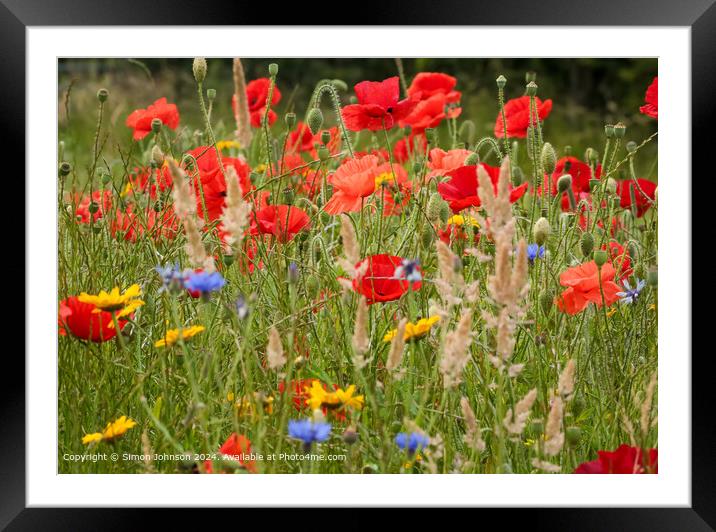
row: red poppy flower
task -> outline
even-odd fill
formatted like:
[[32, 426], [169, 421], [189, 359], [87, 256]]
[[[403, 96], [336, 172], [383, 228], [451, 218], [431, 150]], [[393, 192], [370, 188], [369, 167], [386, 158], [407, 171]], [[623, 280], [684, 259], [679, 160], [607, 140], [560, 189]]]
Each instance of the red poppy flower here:
[[393, 155], [396, 162], [403, 164], [409, 161], [411, 157], [417, 154], [424, 154], [427, 144], [427, 140], [424, 134], [412, 132], [408, 137], [400, 138], [393, 147]]
[[[581, 193], [590, 193], [590, 182], [592, 175], [590, 166], [586, 163], [573, 156], [561, 157], [556, 163], [555, 168], [550, 178], [544, 180], [542, 185], [537, 192], [541, 194], [546, 193], [549, 186], [549, 193], [553, 196], [557, 195], [558, 191], [557, 185], [560, 177], [569, 174], [572, 178], [572, 187], [576, 197]], [[594, 179], [600, 179], [602, 171], [601, 165], [598, 164], [595, 170]], [[563, 202], [568, 201], [566, 192], [562, 197]]]
[[627, 209], [631, 209], [632, 205], [632, 188], [636, 202], [636, 216], [641, 218], [652, 205], [656, 198], [655, 193], [657, 184], [650, 180], [637, 178], [638, 187], [636, 187], [632, 179], [619, 181], [617, 185], [617, 192], [620, 197], [620, 207]]
[[[214, 221], [219, 219], [223, 211], [227, 190], [226, 180], [219, 164], [219, 160], [215, 149], [211, 146], [201, 146], [186, 153], [195, 159], [200, 179], [194, 181], [198, 216], [203, 219], [202, 191], [199, 187], [200, 181], [203, 190], [204, 202], [206, 206], [208, 221]], [[253, 187], [249, 178], [250, 168], [242, 158], [222, 157], [221, 161], [225, 171], [227, 167], [231, 166], [236, 170], [241, 191], [245, 196]], [[191, 170], [189, 175], [194, 175]]]
[[414, 109], [405, 119], [400, 122], [401, 127], [410, 126], [415, 133], [423, 133], [426, 128], [435, 128], [446, 118], [456, 118], [461, 112], [460, 108], [446, 109], [447, 100], [445, 95], [438, 93], [427, 99], [420, 100]]
[[598, 460], [583, 463], [575, 469], [574, 473], [579, 474], [658, 474], [658, 449], [650, 448], [644, 456], [643, 449], [622, 444], [614, 451], [598, 451]]
[[270, 205], [252, 213], [252, 234], [268, 234], [273, 235], [278, 238], [280, 242], [284, 243], [293, 239], [297, 233], [310, 227], [310, 218], [305, 212], [297, 207], [289, 205]]
[[658, 119], [658, 77], [654, 77], [652, 82], [647, 89], [645, 96], [645, 104], [639, 108], [641, 113], [653, 118]]
[[461, 96], [461, 92], [454, 90], [457, 80], [455, 77], [442, 73], [426, 72], [421, 72], [414, 77], [408, 90], [408, 96], [413, 99], [420, 99], [425, 100], [437, 94], [445, 95], [446, 99], [446, 103], [456, 103], [460, 101]]
[[603, 245], [602, 250], [608, 250], [609, 260], [615, 268], [616, 272], [615, 278], [618, 280], [632, 276], [633, 270], [631, 267], [631, 259], [628, 250], [623, 246], [613, 239], [607, 244]]
[[365, 129], [376, 131], [384, 128], [389, 129], [409, 115], [418, 101], [410, 99], [399, 100], [399, 79], [396, 75], [381, 82], [364, 81], [357, 83], [354, 88], [359, 103], [345, 106], [341, 112], [346, 126], [349, 130], [358, 131]]
[[299, 121], [296, 125], [295, 129], [289, 133], [286, 142], [286, 150], [288, 153], [303, 152], [308, 152], [314, 148], [314, 143], [315, 135], [311, 132], [309, 127], [303, 122]]
[[128, 205], [124, 211], [117, 209], [115, 216], [110, 225], [110, 232], [113, 237], [121, 236], [125, 241], [136, 242], [138, 238], [146, 236], [153, 239], [164, 238], [171, 239], [175, 237], [179, 229], [178, 221], [172, 209], [166, 209], [157, 213], [153, 208], [146, 208], [141, 215], [135, 213], [132, 205]]
[[[450, 181], [439, 183], [437, 189], [443, 199], [449, 203], [451, 210], [455, 213], [469, 207], [479, 207], [481, 203], [478, 193], [477, 169], [476, 165], [460, 167], [447, 173], [450, 178]], [[524, 183], [517, 187], [513, 188], [511, 184], [507, 185], [510, 191], [510, 202], [513, 203], [523, 196], [527, 188], [528, 184]], [[492, 182], [496, 194], [497, 186], [499, 178], [499, 168], [480, 163], [487, 172]]]
[[[105, 311], [94, 313], [95, 305], [80, 302], [76, 296], [72, 296], [59, 302], [58, 320], [59, 334], [65, 337], [68, 332], [78, 338], [98, 343], [110, 340], [116, 336], [116, 329], [110, 324], [113, 324], [112, 314]], [[122, 319], [118, 319], [119, 326], [122, 330], [128, 321]]]
[[[519, 98], [509, 100], [505, 105], [504, 110], [507, 123], [507, 136], [511, 138], [525, 138], [527, 134], [527, 129], [530, 124], [530, 96], [525, 95]], [[543, 102], [535, 96], [535, 101], [539, 118], [541, 122], [550, 114], [552, 107], [552, 100], [550, 99]], [[504, 129], [502, 117], [502, 113], [499, 111], [495, 124], [494, 133], [497, 138], [504, 138]]]
[[358, 293], [366, 297], [367, 304], [371, 305], [377, 302], [386, 302], [398, 299], [410, 289], [417, 290], [423, 285], [420, 281], [409, 282], [405, 279], [394, 279], [396, 267], [401, 266], [403, 260], [401, 257], [384, 254], [370, 256], [356, 264], [355, 269], [360, 270], [367, 261], [367, 267], [364, 273], [358, 278], [352, 280], [353, 289]]
[[[388, 162], [380, 165], [375, 169], [375, 195], [381, 198], [383, 202], [383, 216], [398, 215], [402, 212], [402, 208], [408, 203], [412, 189], [412, 183], [409, 181], [407, 172], [402, 166]], [[398, 196], [400, 201], [395, 201]]]
[[[113, 195], [111, 190], [103, 190], [105, 191], [96, 190], [90, 195], [85, 194], [80, 198], [76, 195], [74, 199], [76, 205], [75, 210], [75, 215], [79, 218], [78, 221], [82, 223], [88, 224], [91, 217], [94, 222], [103, 217], [105, 212], [109, 212], [112, 208], [113, 200]], [[98, 208], [94, 213], [90, 213], [89, 207], [91, 203], [95, 203]]]
[[608, 262], [601, 267], [601, 290], [600, 286], [600, 272], [594, 260], [568, 269], [560, 274], [560, 284], [568, 288], [561, 295], [556, 297], [554, 301], [560, 311], [573, 315], [583, 311], [590, 303], [595, 303], [597, 307], [602, 307], [602, 290], [604, 297], [604, 303], [609, 307], [619, 299], [617, 293], [622, 290], [613, 280], [616, 274], [614, 267]]
[[133, 140], [141, 140], [151, 132], [151, 123], [154, 118], [159, 118], [163, 124], [173, 130], [178, 127], [180, 116], [176, 105], [167, 103], [167, 98], [160, 98], [145, 109], [138, 109], [134, 111], [127, 117], [126, 122], [127, 126], [134, 129]]
[[[233, 432], [219, 449], [219, 453], [226, 459], [231, 459], [239, 462], [240, 465], [250, 473], [257, 473], [255, 460], [250, 459], [251, 449], [251, 441], [245, 436]], [[204, 464], [206, 473], [213, 474], [213, 462], [207, 459]]]
[[[246, 89], [251, 125], [257, 128], [261, 126], [261, 121], [265, 113], [268, 97], [270, 82], [270, 78], [259, 78], [248, 83]], [[280, 102], [281, 98], [281, 93], [277, 86], [274, 86], [272, 96], [271, 105], [273, 106]], [[268, 121], [269, 125], [273, 124], [278, 116], [273, 110], [269, 110]], [[237, 113], [237, 101], [235, 93], [232, 97], [232, 108], [235, 116]]]
[[326, 213], [334, 215], [349, 212], [355, 212], [360, 210], [364, 199], [374, 193], [376, 185], [375, 179], [378, 174], [378, 158], [373, 155], [367, 155], [362, 157], [345, 160], [337, 170], [328, 178], [328, 182], [333, 186], [333, 194], [323, 208]]
[[447, 151], [437, 148], [432, 148], [429, 153], [429, 160], [427, 164], [429, 171], [425, 178], [426, 182], [435, 177], [445, 176], [449, 172], [464, 166], [465, 159], [473, 152], [466, 149], [454, 149]]

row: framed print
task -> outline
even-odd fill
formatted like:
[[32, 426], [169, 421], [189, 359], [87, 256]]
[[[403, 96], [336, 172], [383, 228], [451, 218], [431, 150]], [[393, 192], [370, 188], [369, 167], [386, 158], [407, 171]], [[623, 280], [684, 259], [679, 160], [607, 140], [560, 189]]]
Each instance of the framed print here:
[[[49, 527], [60, 518], [74, 529], [88, 527], [80, 507], [110, 507], [116, 522], [134, 523], [119, 507], [409, 506], [551, 508], [531, 515], [572, 528], [627, 525], [631, 529], [709, 529], [715, 523], [712, 441], [706, 368], [691, 352], [691, 175], [708, 152], [715, 9], [709, 2], [654, 6], [560, 8], [559, 27], [541, 13], [514, 18], [517, 7], [498, 6], [490, 15], [425, 7], [406, 27], [392, 5], [382, 5], [382, 26], [263, 26], [255, 14], [230, 16], [202, 8], [153, 4], [137, 10], [98, 2], [63, 10], [6, 2], [2, 9], [6, 92], [3, 117], [12, 136], [7, 154], [25, 152], [26, 359], [9, 399], [3, 450], [10, 457], [3, 475], [3, 524], [16, 529]], [[361, 12], [352, 23], [371, 24]]]

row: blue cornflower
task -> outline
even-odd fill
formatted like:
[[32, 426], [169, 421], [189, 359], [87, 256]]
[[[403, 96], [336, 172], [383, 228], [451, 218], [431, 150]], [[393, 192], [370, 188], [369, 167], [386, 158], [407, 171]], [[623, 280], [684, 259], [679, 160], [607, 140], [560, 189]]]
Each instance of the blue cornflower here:
[[644, 280], [637, 280], [636, 287], [632, 289], [628, 281], [624, 279], [623, 284], [626, 290], [617, 293], [616, 295], [620, 297], [622, 302], [628, 304], [634, 303], [637, 299], [640, 294], [641, 290], [645, 287], [646, 283]]
[[544, 257], [545, 250], [544, 246], [540, 246], [536, 244], [529, 244], [527, 247], [527, 256], [530, 263], [534, 263], [536, 258], [540, 258], [540, 259]]
[[157, 266], [155, 269], [160, 276], [162, 280], [163, 285], [160, 289], [160, 291], [179, 291], [185, 288], [185, 273], [180, 270], [178, 264], [173, 265], [163, 266]]
[[396, 267], [393, 278], [398, 279], [405, 279], [411, 282], [418, 282], [422, 281], [422, 275], [419, 268], [419, 261], [417, 260], [403, 259], [400, 266]]
[[221, 274], [217, 272], [207, 273], [209, 272], [200, 271], [202, 272], [194, 272], [189, 275], [185, 282], [186, 288], [192, 291], [198, 292], [203, 296], [207, 295], [212, 292], [220, 290], [225, 285], [225, 280]]
[[331, 431], [331, 424], [323, 422], [314, 422], [309, 419], [303, 419], [299, 420], [290, 420], [288, 424], [288, 435], [292, 438], [303, 441], [304, 450], [308, 452], [313, 442], [321, 442], [327, 439]]
[[288, 270], [288, 281], [293, 284], [297, 283], [299, 278], [299, 271], [298, 267], [296, 263], [292, 261], [289, 265]]
[[395, 438], [395, 442], [399, 448], [407, 450], [410, 455], [414, 454], [417, 451], [429, 445], [430, 441], [428, 436], [424, 434], [416, 432], [412, 432], [409, 434], [400, 432]]

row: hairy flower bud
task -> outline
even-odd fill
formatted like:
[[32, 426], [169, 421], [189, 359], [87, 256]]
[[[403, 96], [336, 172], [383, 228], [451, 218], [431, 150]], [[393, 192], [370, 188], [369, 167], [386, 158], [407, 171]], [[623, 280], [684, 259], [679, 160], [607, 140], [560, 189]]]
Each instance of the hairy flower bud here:
[[271, 77], [275, 77], [278, 74], [279, 68], [278, 64], [274, 63], [270, 63], [268, 67], [268, 70]]
[[542, 160], [542, 164], [544, 169], [547, 174], [551, 174], [555, 171], [557, 157], [556, 153], [552, 145], [548, 142], [543, 145], [543, 147], [541, 156]]
[[329, 131], [325, 130], [324, 130], [321, 135], [321, 140], [322, 144], [326, 145], [330, 142], [331, 138], [331, 135]]
[[478, 153], [471, 152], [466, 158], [463, 165], [468, 166], [477, 165], [478, 163], [479, 158], [477, 154]]
[[564, 174], [558, 179], [557, 186], [559, 193], [563, 193], [570, 189], [572, 185], [572, 176], [568, 174]]
[[100, 88], [97, 93], [97, 98], [100, 102], [104, 102], [107, 100], [109, 93], [107, 89], [105, 88]]
[[581, 237], [580, 246], [584, 257], [589, 257], [593, 250], [595, 241], [593, 235], [589, 232], [584, 232]]
[[216, 89], [211, 88], [206, 91], [207, 98], [210, 102], [214, 100], [215, 100], [217, 93], [216, 94]]
[[541, 246], [545, 243], [549, 236], [551, 232], [551, 227], [549, 221], [544, 217], [540, 217], [535, 223], [533, 227], [533, 236], [536, 243]]
[[307, 121], [310, 130], [312, 134], [316, 135], [321, 128], [323, 124], [323, 115], [320, 109], [315, 107], [308, 112]]
[[606, 250], [602, 250], [600, 249], [595, 251], [594, 252], [594, 260], [597, 266], [600, 268], [607, 262], [608, 256]]
[[429, 220], [433, 223], [437, 222], [440, 217], [441, 204], [445, 202], [444, 201], [438, 192], [434, 192], [430, 197], [427, 204], [426, 211], [427, 216]]
[[206, 77], [207, 71], [207, 63], [205, 58], [198, 57], [194, 59], [192, 68], [194, 77], [197, 83], [202, 83]]
[[545, 315], [549, 315], [550, 312], [554, 305], [553, 303], [554, 297], [553, 293], [549, 288], [540, 294], [539, 299], [540, 305], [542, 310]]
[[156, 133], [160, 133], [163, 124], [162, 120], [159, 118], [153, 118], [151, 122], [151, 128], [152, 132]]

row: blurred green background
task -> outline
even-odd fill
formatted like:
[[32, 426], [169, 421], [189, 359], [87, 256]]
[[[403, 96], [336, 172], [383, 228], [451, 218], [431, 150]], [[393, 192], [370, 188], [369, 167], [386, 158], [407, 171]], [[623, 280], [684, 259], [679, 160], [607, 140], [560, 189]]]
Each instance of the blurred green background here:
[[[565, 145], [572, 146], [574, 155], [581, 157], [588, 146], [602, 152], [604, 143], [603, 124], [621, 121], [627, 126], [626, 140], [640, 142], [657, 130], [657, 122], [639, 113], [646, 89], [657, 72], [656, 58], [624, 59], [615, 58], [545, 59], [482, 59], [419, 58], [402, 60], [408, 81], [420, 71], [444, 72], [458, 78], [457, 90], [463, 91], [461, 120], [470, 119], [475, 123], [478, 137], [491, 135], [498, 110], [495, 79], [501, 74], [507, 77], [506, 98], [514, 98], [523, 95], [526, 71], [537, 73], [538, 97], [553, 99], [553, 112], [544, 124], [545, 140], [551, 142], [562, 156]], [[109, 125], [108, 149], [118, 145], [125, 148], [131, 143], [131, 130], [123, 124], [131, 110], [145, 107], [161, 96], [177, 104], [181, 115], [180, 127], [188, 127], [190, 131], [202, 128], [190, 59], [116, 59], [60, 59], [58, 63], [58, 122], [60, 140], [65, 140], [67, 158], [82, 164], [93, 140], [96, 121], [96, 91], [103, 86], [110, 91], [105, 125]], [[349, 87], [348, 93], [342, 95], [344, 105], [353, 94], [353, 85], [363, 80], [380, 80], [398, 74], [393, 58], [341, 59], [306, 58], [244, 59], [247, 80], [268, 76], [267, 65], [275, 61], [280, 67], [277, 84], [282, 93], [282, 99], [275, 110], [281, 115], [294, 110], [300, 118], [304, 115], [309, 96], [318, 81], [324, 78], [345, 80]], [[233, 131], [234, 125], [230, 102], [233, 91], [231, 59], [208, 59], [208, 74], [204, 86], [218, 91], [211, 118], [218, 132], [225, 137]], [[655, 178], [656, 143], [652, 142], [641, 150], [637, 165], [639, 176]], [[332, 123], [332, 113], [325, 113], [328, 125]], [[274, 127], [282, 128], [280, 119]]]

